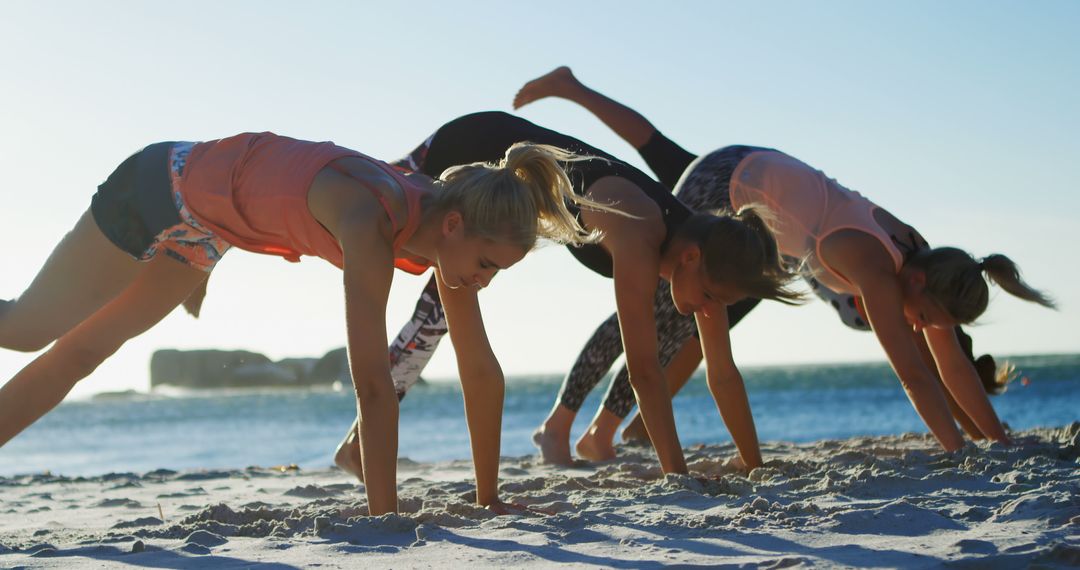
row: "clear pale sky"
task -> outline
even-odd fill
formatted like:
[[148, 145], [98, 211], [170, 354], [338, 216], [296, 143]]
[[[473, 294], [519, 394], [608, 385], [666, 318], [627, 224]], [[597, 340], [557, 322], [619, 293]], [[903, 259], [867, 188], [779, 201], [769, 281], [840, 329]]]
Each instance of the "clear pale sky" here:
[[[0, 298], [20, 295], [63, 234], [88, 206], [96, 187], [126, 156], [149, 143], [164, 140], [208, 140], [247, 131], [269, 130], [299, 138], [330, 140], [382, 159], [396, 159], [453, 117], [480, 110], [507, 110], [520, 84], [559, 65], [570, 64], [584, 82], [634, 107], [685, 148], [702, 153], [730, 144], [758, 144], [785, 150], [854, 188], [916, 227], [934, 244], [961, 246], [979, 255], [1002, 251], [1019, 262], [1031, 284], [1050, 290], [1062, 304], [1058, 313], [1020, 302], [999, 291], [973, 334], [977, 351], [1004, 354], [1080, 351], [1080, 265], [1077, 260], [1080, 201], [1080, 2], [467, 2], [458, 7], [448, 2], [100, 2], [4, 1], [0, 6], [0, 230], [4, 238]], [[294, 264], [233, 249], [215, 271], [200, 321], [176, 311], [76, 387], [74, 394], [148, 387], [148, 357], [159, 347], [249, 349], [272, 357], [317, 356], [344, 343], [340, 272], [317, 258]], [[562, 248], [546, 247], [502, 275], [481, 296], [493, 345], [507, 374], [564, 373], [593, 329], [614, 309], [612, 283], [584, 269]], [[846, 330], [822, 302], [795, 309], [766, 302], [732, 333], [736, 360], [744, 365], [881, 360], [883, 354], [871, 335]], [[521, 116], [592, 143], [643, 168], [634, 151], [588, 114], [570, 103], [551, 100], [525, 107]], [[390, 300], [388, 334], [397, 334], [425, 280], [398, 273]], [[448, 343], [430, 364], [427, 377], [453, 377], [457, 372]], [[0, 349], [0, 383], [33, 357]]]

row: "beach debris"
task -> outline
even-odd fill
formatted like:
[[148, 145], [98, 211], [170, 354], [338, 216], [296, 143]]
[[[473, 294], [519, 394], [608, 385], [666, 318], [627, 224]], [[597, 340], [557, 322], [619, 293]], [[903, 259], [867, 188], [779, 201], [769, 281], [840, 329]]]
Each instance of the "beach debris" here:
[[331, 488], [314, 485], [306, 485], [293, 488], [283, 493], [287, 496], [312, 499], [315, 498], [326, 498], [342, 494], [342, 490]]
[[329, 528], [331, 523], [330, 518], [321, 516], [314, 519], [314, 535], [321, 535], [323, 531]]

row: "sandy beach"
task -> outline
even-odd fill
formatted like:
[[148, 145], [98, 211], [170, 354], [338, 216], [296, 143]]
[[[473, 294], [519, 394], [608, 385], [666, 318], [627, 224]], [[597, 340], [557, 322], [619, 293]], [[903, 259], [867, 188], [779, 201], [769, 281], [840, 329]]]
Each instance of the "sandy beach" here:
[[746, 476], [725, 470], [722, 462], [734, 452], [730, 445], [692, 447], [686, 453], [693, 476], [662, 476], [649, 450], [624, 446], [618, 461], [570, 469], [539, 465], [535, 457], [504, 458], [501, 490], [504, 500], [530, 505], [536, 512], [526, 516], [497, 516], [472, 504], [471, 463], [464, 461], [424, 464], [400, 461], [400, 515], [368, 517], [361, 487], [338, 469], [298, 470], [287, 466], [180, 472], [116, 473], [86, 478], [39, 474], [0, 479], [0, 566], [38, 568], [149, 566], [173, 568], [240, 567], [263, 564], [281, 568], [430, 567], [542, 567], [556, 565], [645, 568], [673, 565], [752, 568], [821, 567], [870, 567], [1053, 568], [1080, 565], [1080, 422], [1068, 426], [1017, 432], [1022, 446], [972, 445], [952, 455], [941, 452], [923, 435], [826, 440], [810, 444], [771, 442], [762, 445], [767, 464]]

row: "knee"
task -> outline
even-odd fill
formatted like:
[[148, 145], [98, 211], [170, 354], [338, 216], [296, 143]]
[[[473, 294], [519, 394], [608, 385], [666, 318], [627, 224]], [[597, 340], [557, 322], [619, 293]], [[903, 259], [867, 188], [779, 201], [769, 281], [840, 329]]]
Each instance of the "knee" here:
[[89, 375], [102, 363], [117, 350], [120, 346], [110, 346], [70, 339], [61, 338], [50, 351], [51, 355], [63, 369], [67, 372], [67, 376], [80, 379]]

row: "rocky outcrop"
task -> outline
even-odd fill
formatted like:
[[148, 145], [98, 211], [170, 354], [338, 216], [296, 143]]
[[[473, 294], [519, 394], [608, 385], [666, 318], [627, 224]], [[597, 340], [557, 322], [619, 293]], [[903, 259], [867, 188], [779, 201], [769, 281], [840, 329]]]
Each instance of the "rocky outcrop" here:
[[321, 358], [289, 358], [274, 362], [262, 354], [245, 351], [202, 350], [184, 351], [168, 349], [156, 351], [151, 358], [151, 387], [166, 385], [188, 388], [301, 387], [331, 384], [335, 382], [351, 383], [345, 348], [332, 351]]

